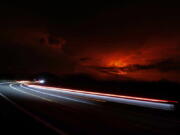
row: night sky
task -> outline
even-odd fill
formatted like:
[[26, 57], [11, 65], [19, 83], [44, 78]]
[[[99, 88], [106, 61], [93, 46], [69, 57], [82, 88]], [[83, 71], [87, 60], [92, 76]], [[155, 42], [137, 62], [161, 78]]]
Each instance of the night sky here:
[[53, 73], [58, 75], [65, 74], [75, 74], [79, 73], [88, 74], [98, 78], [106, 78], [121, 79], [125, 77], [138, 80], [157, 81], [163, 79], [180, 82], [180, 9], [179, 4], [172, 1], [166, 2], [143, 1], [136, 2], [124, 0], [125, 1], [113, 2], [109, 3], [105, 2], [90, 2], [86, 1], [82, 2], [61, 2], [29, 1], [9, 3], [8, 2], [0, 4], [0, 14], [1, 18], [0, 25], [0, 54], [1, 60], [0, 73], [16, 73], [31, 74], [45, 72]]

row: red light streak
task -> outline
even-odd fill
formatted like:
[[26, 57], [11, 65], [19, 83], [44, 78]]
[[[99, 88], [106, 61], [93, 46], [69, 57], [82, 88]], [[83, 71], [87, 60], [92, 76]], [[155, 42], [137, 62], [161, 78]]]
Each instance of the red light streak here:
[[101, 96], [105, 96], [118, 98], [122, 98], [136, 100], [146, 101], [153, 102], [157, 102], [172, 103], [179, 103], [176, 101], [167, 100], [157, 99], [148, 98], [138, 97], [130, 96], [122, 95], [110, 94], [104, 93], [94, 92], [86, 91], [78, 90], [70, 89], [60, 88], [45, 86], [33, 85], [29, 85], [27, 86], [38, 88], [48, 89], [62, 91], [72, 92], [76, 93], [89, 94]]

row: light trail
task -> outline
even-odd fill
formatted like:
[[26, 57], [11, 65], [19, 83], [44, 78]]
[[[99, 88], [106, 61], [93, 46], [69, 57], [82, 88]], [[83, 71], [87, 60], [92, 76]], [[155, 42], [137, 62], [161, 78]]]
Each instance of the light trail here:
[[69, 89], [61, 88], [51, 87], [47, 86], [33, 85], [26, 84], [27, 86], [36, 88], [47, 89], [55, 90], [59, 91], [63, 90], [64, 91], [74, 92], [76, 93], [91, 94], [101, 96], [105, 96], [119, 98], [123, 98], [135, 100], [139, 100], [153, 102], [157, 102], [172, 103], [178, 103], [177, 101], [165, 100], [160, 99], [144, 98], [140, 97], [128, 96], [123, 95], [109, 94], [105, 93], [93, 92], [78, 90]]
[[14, 84], [9, 84], [9, 87], [15, 90], [24, 94], [25, 94], [38, 98], [42, 99], [49, 102], [54, 102], [51, 100], [37, 95], [34, 95], [34, 94], [23, 91], [14, 87]]
[[174, 110], [174, 106], [175, 107], [173, 103], [177, 103], [177, 101], [164, 100], [158, 99], [145, 98], [129, 96], [120, 95], [110, 94], [95, 92], [91, 92], [87, 91], [77, 90], [61, 88], [52, 87], [36, 85], [33, 85], [25, 84], [29, 87], [33, 88], [46, 90], [50, 91], [54, 91], [66, 93], [76, 95], [85, 97], [89, 97], [97, 99], [99, 99], [107, 101], [120, 103], [133, 105], [145, 107], [160, 109], [165, 110]]
[[22, 88], [27, 89], [31, 91], [45, 95], [47, 95], [53, 97], [59, 98], [72, 101], [75, 102], [79, 102], [87, 104], [92, 104], [95, 105], [93, 103], [84, 101], [78, 99], [70, 98], [67, 97], [54, 94], [44, 92], [36, 90], [26, 87], [25, 87], [21, 85], [20, 85]]

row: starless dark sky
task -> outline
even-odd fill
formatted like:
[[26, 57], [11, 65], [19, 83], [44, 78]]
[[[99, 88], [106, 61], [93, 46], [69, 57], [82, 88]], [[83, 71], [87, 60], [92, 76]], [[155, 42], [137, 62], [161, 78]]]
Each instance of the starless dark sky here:
[[57, 74], [68, 74], [81, 73], [90, 74], [96, 77], [103, 78], [111, 78], [120, 79], [124, 77], [145, 80], [157, 80], [166, 79], [174, 81], [180, 81], [180, 9], [179, 4], [172, 1], [167, 2], [159, 1], [124, 1], [115, 2], [100, 2], [86, 1], [82, 2], [60, 1], [33, 1], [15, 2], [11, 3], [5, 2], [0, 5], [0, 14], [1, 18], [0, 27], [0, 50], [1, 62], [0, 73], [28, 73], [49, 72]]

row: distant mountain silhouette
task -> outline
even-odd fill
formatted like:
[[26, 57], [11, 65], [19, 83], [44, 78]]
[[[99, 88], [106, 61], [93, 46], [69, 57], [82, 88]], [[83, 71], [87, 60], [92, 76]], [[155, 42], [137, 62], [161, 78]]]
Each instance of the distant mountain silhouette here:
[[86, 74], [78, 74], [58, 75], [47, 72], [41, 72], [43, 73], [35, 74], [6, 74], [0, 74], [0, 79], [5, 80], [21, 80], [28, 79], [26, 80], [43, 79], [47, 82], [43, 85], [47, 85], [51, 86], [68, 88], [79, 89], [91, 91], [97, 91], [109, 93], [113, 93], [120, 94], [136, 96], [159, 98], [165, 98], [180, 100], [179, 96], [180, 83], [172, 82], [164, 79], [157, 81], [153, 81], [151, 82], [135, 80], [127, 78], [128, 79], [117, 79], [119, 80], [111, 79], [106, 80], [104, 79], [98, 79]]

